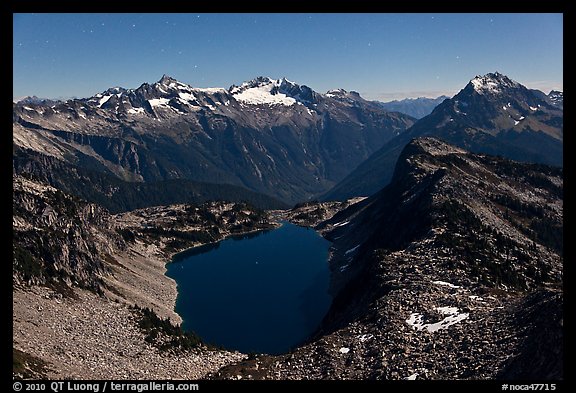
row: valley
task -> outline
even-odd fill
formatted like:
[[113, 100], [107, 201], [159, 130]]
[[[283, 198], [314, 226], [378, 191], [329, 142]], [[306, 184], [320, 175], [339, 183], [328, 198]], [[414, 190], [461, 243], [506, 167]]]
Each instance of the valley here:
[[[327, 379], [426, 380], [529, 379], [564, 379], [563, 350], [563, 94], [533, 91], [497, 72], [475, 77], [453, 98], [445, 99], [422, 119], [389, 110], [355, 92], [337, 89], [321, 94], [287, 79], [260, 77], [226, 89], [193, 87], [165, 75], [157, 83], [145, 83], [136, 89], [112, 88], [89, 98], [60, 101], [26, 100], [13, 105], [13, 378], [88, 379]], [[327, 311], [314, 311], [315, 325], [291, 350], [237, 351], [204, 341], [188, 327], [186, 313], [177, 313], [178, 296], [185, 292], [167, 272], [167, 263], [197, 253], [198, 247], [227, 249], [236, 237], [266, 238], [267, 260], [284, 260], [286, 277], [306, 258], [290, 252], [304, 242], [270, 250], [271, 238], [283, 231], [310, 232], [329, 249], [318, 252], [328, 268], [327, 292], [332, 299]], [[239, 264], [222, 268], [248, 280], [253, 274], [241, 275]], [[241, 252], [232, 250], [222, 258], [231, 264]], [[207, 283], [214, 299], [226, 292]], [[257, 287], [248, 281], [239, 291]]]
[[[175, 282], [164, 275], [164, 264], [175, 252], [229, 236], [274, 227], [277, 223], [270, 214], [236, 204], [212, 203], [198, 207], [181, 205], [145, 209], [102, 218], [96, 229], [89, 225], [81, 235], [83, 239], [91, 237], [98, 248], [107, 247], [108, 255], [99, 271], [77, 270], [59, 278], [33, 277], [26, 282], [17, 274], [14, 301], [14, 348], [42, 359], [52, 365], [47, 376], [58, 377], [96, 378], [106, 373], [116, 378], [178, 376], [184, 378], [269, 379], [395, 379], [420, 378], [429, 379], [506, 378], [527, 375], [554, 379], [562, 376], [562, 366], [552, 359], [561, 359], [562, 293], [562, 255], [548, 234], [562, 226], [561, 169], [530, 164], [518, 164], [488, 156], [479, 156], [426, 137], [405, 147], [392, 184], [373, 197], [342, 203], [304, 205], [273, 215], [312, 225], [332, 242], [329, 263], [334, 301], [319, 330], [304, 345], [285, 355], [271, 356], [259, 354], [248, 360], [246, 354], [217, 350], [201, 345], [189, 351], [175, 346], [164, 353], [138, 329], [137, 316], [128, 307], [134, 303], [154, 310], [159, 316], [180, 324], [181, 320], [173, 311], [177, 292]], [[69, 227], [58, 206], [87, 206], [68, 197], [53, 199], [52, 188], [18, 179], [22, 191], [14, 196], [27, 201], [28, 212], [51, 206], [52, 226], [56, 222]], [[21, 210], [15, 217], [19, 230], [43, 224]], [[126, 350], [103, 351], [103, 345], [110, 340], [130, 344]], [[92, 284], [92, 292], [72, 286], [80, 279]], [[164, 367], [155, 370], [149, 356], [161, 356]], [[545, 328], [547, 344], [531, 344]], [[94, 364], [125, 364], [122, 370], [98, 367]], [[57, 323], [46, 310], [69, 316]], [[87, 318], [88, 309], [92, 311], [90, 326], [73, 322]], [[79, 364], [72, 370], [62, 366], [64, 358]], [[44, 279], [47, 286], [27, 287], [30, 282]], [[530, 220], [526, 214], [534, 209], [542, 212]], [[111, 232], [103, 236], [101, 232], [107, 220]]]

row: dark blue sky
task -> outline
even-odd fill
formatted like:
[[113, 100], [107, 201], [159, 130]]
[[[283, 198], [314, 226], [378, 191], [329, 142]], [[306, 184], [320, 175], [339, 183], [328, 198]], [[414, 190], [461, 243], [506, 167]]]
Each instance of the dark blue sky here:
[[135, 88], [145, 82], [155, 82], [165, 73], [196, 87], [228, 87], [261, 75], [277, 78], [284, 77], [322, 92], [335, 88], [359, 91], [365, 98], [386, 101], [405, 97], [453, 95], [476, 75], [498, 71], [531, 88], [563, 90], [563, 14], [529, 14], [14, 14], [13, 59], [13, 97], [18, 98], [28, 95], [50, 98], [88, 97], [113, 86]]

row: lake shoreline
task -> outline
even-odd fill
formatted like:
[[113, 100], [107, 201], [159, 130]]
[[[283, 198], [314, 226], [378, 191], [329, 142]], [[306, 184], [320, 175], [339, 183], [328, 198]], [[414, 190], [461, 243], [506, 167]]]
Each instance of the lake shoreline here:
[[[259, 236], [228, 236], [216, 247], [205, 250], [199, 250], [179, 260], [182, 264], [168, 264], [166, 275], [176, 280], [178, 292], [176, 311], [185, 321], [185, 330], [191, 330], [208, 342], [244, 352], [271, 353], [284, 353], [309, 339], [331, 304], [332, 298], [328, 292], [330, 273], [328, 266], [328, 250], [331, 244], [316, 231], [284, 221], [273, 230], [259, 231]], [[231, 330], [222, 326], [235, 326]]]

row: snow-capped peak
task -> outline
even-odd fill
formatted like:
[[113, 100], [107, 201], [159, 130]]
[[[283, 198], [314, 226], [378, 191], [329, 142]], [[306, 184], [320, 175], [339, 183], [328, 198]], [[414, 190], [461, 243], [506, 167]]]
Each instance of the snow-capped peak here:
[[342, 89], [331, 89], [333, 90], [329, 90], [326, 94], [326, 96], [330, 97], [339, 96], [344, 96], [348, 94], [348, 93], [346, 90]]
[[284, 78], [280, 79], [272, 79], [268, 77], [264, 77], [260, 76], [250, 81], [243, 83], [239, 86], [234, 85], [230, 87], [229, 92], [233, 95], [236, 100], [246, 104], [258, 105], [258, 104], [291, 106], [298, 102], [295, 98], [286, 94], [287, 90], [282, 87], [294, 88], [299, 86], [291, 82]]
[[325, 95], [326, 97], [333, 98], [353, 104], [359, 100], [363, 100], [359, 93], [355, 91], [349, 91], [342, 89], [333, 89], [328, 91]]
[[563, 107], [563, 92], [555, 90], [553, 90], [548, 94], [548, 98], [551, 103], [556, 106], [562, 109]]
[[489, 73], [485, 75], [481, 76], [477, 76], [469, 82], [472, 84], [475, 91], [480, 94], [489, 93], [494, 94], [498, 94], [502, 92], [502, 90], [509, 88], [515, 88], [521, 86], [519, 83], [512, 80], [506, 76], [498, 72], [493, 73]]
[[248, 89], [259, 88], [271, 85], [274, 86], [279, 86], [281, 80], [275, 80], [268, 77], [259, 76], [249, 81], [243, 82], [240, 86], [232, 85], [229, 90], [231, 94], [237, 94], [242, 92]]
[[107, 89], [103, 94], [103, 95], [116, 94], [121, 94], [126, 92], [127, 90], [124, 88], [118, 86]]

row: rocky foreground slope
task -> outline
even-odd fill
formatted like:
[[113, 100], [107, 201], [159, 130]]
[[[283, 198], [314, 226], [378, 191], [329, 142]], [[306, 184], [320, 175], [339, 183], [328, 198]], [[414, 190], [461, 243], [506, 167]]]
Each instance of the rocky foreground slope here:
[[[192, 246], [220, 240], [229, 235], [271, 228], [266, 214], [243, 204], [216, 202], [199, 205], [177, 205], [144, 209], [114, 216], [96, 205], [87, 203], [51, 187], [33, 180], [15, 176], [13, 199], [13, 322], [14, 376], [19, 378], [142, 379], [198, 379], [228, 363], [247, 357], [241, 353], [218, 350], [201, 345], [192, 349], [182, 348], [187, 338], [176, 329], [166, 329], [167, 323], [160, 320], [167, 319], [173, 324], [179, 324], [182, 318], [173, 311], [177, 293], [175, 282], [164, 275], [166, 263], [174, 253]], [[144, 314], [132, 305], [151, 309], [158, 316], [156, 332], [142, 330]], [[163, 345], [175, 338], [175, 345]]]
[[514, 163], [500, 158], [471, 154], [431, 138], [422, 138], [409, 143], [400, 157], [392, 183], [378, 194], [343, 210], [315, 227], [333, 242], [331, 262], [334, 302], [320, 329], [310, 342], [289, 354], [273, 357], [264, 355], [225, 368], [214, 374], [213, 378], [296, 379], [481, 379], [506, 378], [563, 378], [562, 287], [562, 170], [540, 165]]

